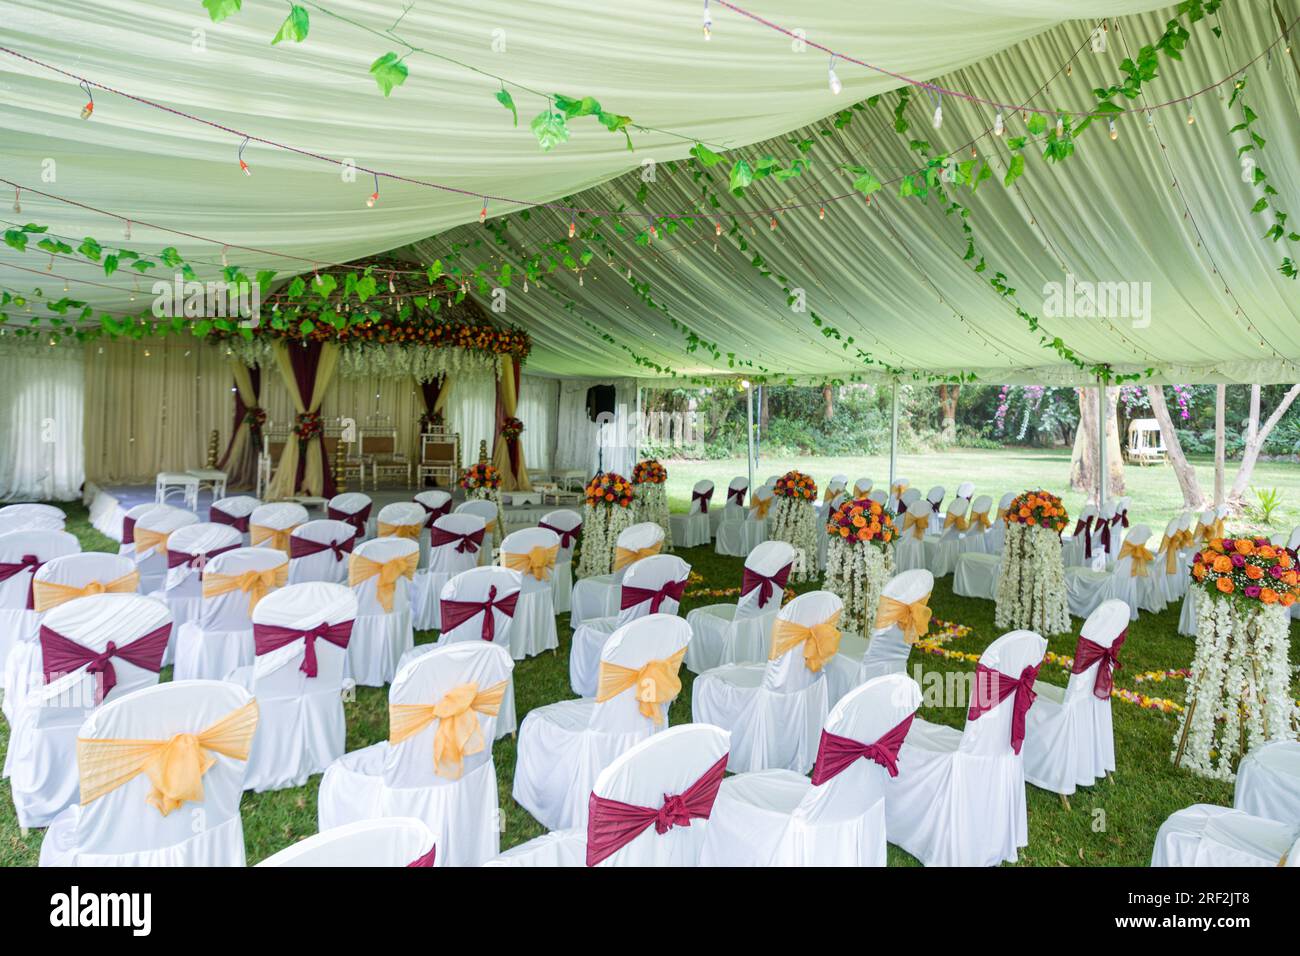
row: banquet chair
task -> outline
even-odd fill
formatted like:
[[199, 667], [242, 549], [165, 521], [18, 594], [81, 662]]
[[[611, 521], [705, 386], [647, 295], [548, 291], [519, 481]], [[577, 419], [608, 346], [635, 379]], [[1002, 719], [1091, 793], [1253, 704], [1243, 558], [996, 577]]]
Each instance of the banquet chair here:
[[171, 610], [174, 628], [178, 628], [196, 615], [201, 594], [200, 580], [202, 571], [212, 558], [242, 546], [243, 536], [237, 529], [227, 525], [211, 522], [199, 522], [183, 526], [170, 534], [167, 541], [166, 560], [167, 569], [161, 589], [152, 595], [167, 604]]
[[628, 527], [617, 535], [612, 573], [583, 578], [575, 582], [571, 596], [570, 613], [570, 626], [575, 628], [587, 619], [613, 616], [617, 611], [621, 581], [628, 567], [637, 561], [661, 551], [665, 536], [663, 528], [655, 522], [641, 522]]
[[1033, 684], [1048, 644], [1042, 637], [1030, 631], [1012, 631], [995, 640], [982, 654], [971, 682], [970, 705], [964, 731], [915, 719], [898, 758], [900, 775], [886, 780], [886, 820], [888, 841], [906, 850], [926, 866], [990, 866], [1017, 860], [1017, 850], [1028, 842], [1024, 773], [1021, 749], [1025, 733], [1025, 714], [1034, 700]]
[[734, 603], [712, 604], [692, 609], [685, 618], [693, 631], [684, 662], [687, 669], [698, 674], [724, 664], [760, 662], [767, 658], [771, 628], [783, 601], [785, 588], [795, 559], [795, 549], [785, 541], [770, 541], [757, 545], [745, 559], [739, 596]]
[[969, 481], [964, 481], [959, 484], [954, 497], [964, 500], [969, 505], [974, 495], [975, 487], [974, 483]]
[[580, 513], [567, 509], [559, 509], [546, 513], [538, 523], [538, 527], [552, 531], [560, 537], [560, 547], [556, 557], [556, 564], [551, 577], [553, 607], [556, 614], [569, 613], [573, 585], [572, 562], [574, 550], [580, 539], [582, 520]]
[[715, 553], [733, 556], [746, 556], [756, 547], [767, 540], [766, 519], [774, 500], [773, 486], [765, 484], [754, 490], [750, 497], [750, 504], [737, 521], [724, 520], [718, 527], [715, 545]]
[[965, 552], [958, 555], [954, 570], [952, 586], [953, 593], [959, 596], [981, 598], [992, 601], [996, 600], [996, 593], [1001, 570], [1001, 554]]
[[1154, 575], [1154, 556], [1144, 547], [1150, 536], [1150, 529], [1145, 525], [1138, 524], [1129, 531], [1128, 540], [1118, 553], [1114, 566], [1108, 570], [1093, 570], [1082, 567], [1066, 568], [1065, 581], [1069, 611], [1073, 616], [1087, 618], [1104, 600], [1119, 599], [1128, 604], [1131, 620], [1137, 620], [1139, 608], [1154, 611], [1163, 610], [1160, 583]]
[[616, 630], [631, 621], [653, 613], [676, 615], [692, 567], [680, 557], [660, 554], [651, 556], [635, 563], [628, 570], [620, 586], [620, 610], [613, 616], [586, 620], [574, 629], [569, 660], [570, 686], [582, 698], [596, 695], [603, 647]]
[[1162, 598], [1167, 605], [1181, 598], [1179, 583], [1180, 548], [1182, 541], [1179, 531], [1180, 515], [1175, 515], [1167, 523], [1160, 542], [1155, 551], [1155, 562], [1152, 569], [1152, 573], [1158, 581]]
[[[80, 804], [70, 806], [54, 819], [44, 837], [40, 852], [40, 866], [209, 867], [246, 865], [240, 804], [246, 760], [258, 720], [258, 703], [244, 689], [219, 681], [180, 681], [145, 688], [107, 703], [86, 717], [78, 731], [76, 772], [80, 775]], [[180, 744], [192, 739], [193, 750]]]
[[1092, 546], [1093, 556], [1092, 562], [1088, 567], [1094, 570], [1104, 570], [1112, 565], [1116, 558], [1119, 549], [1115, 521], [1115, 505], [1112, 500], [1099, 507], [1093, 530]]
[[1196, 804], [1174, 813], [1163, 822], [1156, 835], [1151, 862], [1152, 867], [1300, 867], [1300, 821], [1285, 822], [1253, 815], [1242, 810], [1206, 804]]
[[845, 495], [848, 482], [847, 475], [840, 473], [832, 476], [824, 487], [821, 501], [814, 506], [819, 522], [825, 523], [836, 506], [832, 503], [836, 497]]
[[910, 505], [922, 498], [920, 488], [910, 487], [904, 489], [898, 499], [898, 503], [900, 508], [905, 511]]
[[721, 508], [713, 507], [709, 514], [711, 537], [716, 535], [718, 528], [723, 521], [732, 521], [743, 520], [746, 512], [745, 499], [749, 489], [749, 482], [747, 476], [736, 476], [729, 482], [726, 494], [726, 498]]
[[1026, 718], [1026, 734], [1023, 755], [1025, 780], [1038, 787], [1068, 797], [1079, 786], [1090, 786], [1116, 769], [1111, 706], [1113, 671], [1119, 667], [1119, 652], [1127, 636], [1130, 612], [1122, 600], [1108, 600], [1101, 603], [1085, 620], [1074, 652], [1072, 672], [1065, 688], [1039, 680], [1033, 686], [1038, 698]]
[[379, 538], [396, 537], [407, 539], [420, 544], [423, 537], [423, 532], [428, 520], [426, 511], [423, 505], [414, 501], [398, 501], [383, 506], [377, 514], [375, 536]]
[[706, 866], [885, 866], [887, 861], [885, 806], [885, 780], [907, 769], [898, 765], [898, 754], [922, 699], [917, 682], [901, 674], [881, 675], [847, 693], [828, 714], [822, 732], [811, 779], [789, 770], [775, 769], [735, 775], [723, 781], [705, 837], [700, 863]]
[[[967, 527], [960, 539], [958, 547], [958, 555], [967, 553], [988, 554], [987, 542], [994, 522], [990, 517], [993, 502], [991, 495], [983, 494], [973, 499], [967, 519]], [[956, 557], [954, 557], [953, 570], [955, 571]]]
[[911, 570], [925, 568], [924, 537], [928, 532], [932, 515], [929, 500], [918, 497], [908, 505], [898, 521], [898, 535], [895, 542], [894, 555], [895, 571]]
[[215, 680], [224, 679], [236, 669], [252, 664], [255, 658], [252, 612], [260, 600], [274, 589], [284, 587], [288, 580], [288, 559], [284, 552], [270, 548], [237, 548], [213, 557], [202, 570], [201, 594], [196, 615], [174, 631], [174, 680], [206, 679]]
[[75, 753], [77, 732], [87, 714], [105, 702], [118, 699], [137, 689], [157, 683], [171, 627], [169, 611], [160, 601], [132, 594], [100, 594], [75, 599], [52, 609], [40, 624], [40, 667], [44, 682], [29, 687], [20, 709], [15, 710], [3, 772], [10, 778], [12, 795], [20, 827], [42, 827], [78, 798]]
[[732, 744], [728, 767], [734, 772], [782, 768], [807, 774], [815, 759], [818, 736], [829, 709], [825, 666], [837, 652], [840, 634], [838, 625], [844, 602], [829, 591], [811, 591], [797, 597], [779, 611], [772, 629], [769, 656], [767, 663], [727, 664], [698, 675], [692, 689], [692, 720], [714, 724], [732, 732]]
[[944, 486], [940, 485], [935, 485], [926, 493], [925, 500], [929, 504], [930, 518], [928, 533], [939, 535], [943, 529], [945, 519], [941, 509], [944, 497], [946, 493]]
[[[425, 512], [425, 528], [430, 530], [437, 518], [450, 514], [453, 504], [452, 497], [449, 492], [439, 489], [432, 489], [416, 493], [413, 499]], [[422, 534], [420, 540], [419, 571], [427, 568], [429, 559], [430, 543], [427, 535]]]
[[1287, 823], [1300, 824], [1300, 741], [1278, 739], [1260, 744], [1252, 748], [1238, 764], [1234, 792], [1234, 808], [1254, 815]]
[[520, 726], [513, 789], [514, 800], [549, 830], [586, 826], [589, 794], [600, 771], [632, 746], [666, 727], [668, 706], [682, 690], [678, 673], [691, 630], [683, 619], [660, 612], [634, 620], [613, 632], [603, 649], [596, 698], [561, 701], [530, 710]]
[[503, 521], [494, 502], [484, 499], [472, 499], [461, 503], [453, 509], [455, 514], [479, 516], [483, 521], [486, 529], [483, 547], [479, 553], [479, 564], [491, 564], [494, 544], [503, 530]]
[[876, 488], [869, 492], [866, 497], [873, 502], [881, 504], [882, 507], [887, 506], [888, 499], [888, 495], [885, 490]]
[[353, 524], [340, 520], [326, 518], [309, 520], [293, 529], [290, 535], [289, 560], [289, 584], [316, 582], [343, 584], [347, 582], [349, 557], [359, 539]]
[[[1130, 527], [1129, 510], [1131, 502], [1131, 497], [1127, 496], [1122, 496], [1116, 500], [1116, 513], [1112, 520], [1112, 526], [1118, 530], [1118, 528], [1126, 529]], [[1120, 542], [1122, 544], [1123, 538], [1121, 535]]]
[[172, 507], [167, 505], [161, 505], [151, 501], [132, 506], [124, 512], [122, 522], [122, 535], [119, 547], [119, 554], [134, 554], [135, 547], [134, 540], [134, 531], [136, 523], [143, 515], [154, 509]]
[[478, 565], [486, 531], [483, 519], [473, 515], [453, 513], [436, 519], [430, 531], [430, 546], [428, 567], [417, 572], [412, 589], [413, 628], [418, 631], [440, 628], [440, 596], [445, 583], [455, 575]]
[[1064, 567], [1092, 567], [1094, 554], [1092, 550], [1097, 512], [1096, 504], [1088, 503], [1079, 511], [1072, 533], [1061, 535], [1062, 543], [1062, 559]]
[[1013, 492], [1005, 492], [999, 500], [993, 525], [989, 532], [990, 537], [986, 541], [986, 550], [988, 554], [1000, 555], [1003, 549], [1007, 525], [1006, 513], [1017, 494]]
[[34, 581], [36, 572], [49, 560], [81, 552], [80, 542], [68, 532], [47, 530], [21, 530], [0, 535], [0, 670], [11, 651], [17, 644], [36, 641], [39, 615], [34, 609]]
[[31, 626], [10, 648], [4, 661], [3, 696], [2, 710], [7, 720], [12, 722], [29, 689], [43, 683], [38, 625], [51, 609], [74, 599], [100, 593], [138, 594], [139, 577], [131, 557], [100, 552], [79, 552], [51, 558], [36, 568], [31, 585], [33, 600]]
[[398, 536], [367, 540], [356, 546], [349, 558], [347, 582], [357, 599], [358, 609], [346, 652], [349, 675], [357, 685], [378, 687], [390, 682], [396, 673], [402, 656], [414, 643], [409, 592], [417, 569], [419, 548], [416, 542]]
[[613, 866], [666, 867], [697, 866], [712, 820], [713, 805], [725, 772], [729, 735], [720, 728], [698, 724], [675, 726], [638, 743], [614, 759], [596, 778], [589, 797], [591, 812], [585, 826], [554, 831], [504, 852], [488, 866]]
[[305, 838], [261, 861], [257, 867], [327, 867], [331, 868], [376, 867], [432, 867], [438, 864], [434, 834], [422, 820], [408, 817], [391, 817], [359, 821], [330, 829]]
[[258, 700], [260, 724], [249, 756], [244, 788], [258, 792], [303, 786], [310, 775], [320, 772], [345, 751], [345, 723], [343, 697], [347, 660], [347, 648], [358, 609], [357, 597], [346, 586], [322, 582], [305, 582], [274, 590], [259, 601], [252, 612], [255, 662], [232, 671], [226, 679], [249, 690]]
[[359, 543], [370, 535], [369, 522], [373, 508], [373, 501], [368, 495], [358, 492], [345, 492], [333, 496], [326, 505], [326, 518], [343, 521], [352, 526], [355, 532], [355, 542]]
[[710, 503], [714, 492], [714, 482], [702, 479], [694, 484], [690, 503], [686, 514], [670, 514], [669, 519], [669, 527], [674, 544], [679, 547], [689, 548], [708, 544], [711, 539]]
[[923, 637], [929, 618], [928, 602], [934, 586], [934, 575], [924, 568], [895, 574], [882, 588], [880, 603], [870, 641], [857, 669], [854, 684], [860, 684], [885, 674], [905, 674], [912, 646]]
[[168, 571], [168, 547], [171, 534], [181, 528], [200, 523], [195, 513], [168, 505], [156, 506], [142, 515], [135, 523], [133, 555], [141, 578], [140, 591], [145, 594], [151, 594], [163, 588]]
[[400, 668], [389, 690], [389, 739], [342, 755], [329, 766], [319, 786], [318, 814], [321, 831], [365, 820], [399, 817], [419, 818], [433, 832], [439, 866], [476, 866], [496, 856], [499, 846], [498, 786], [492, 751], [497, 713], [514, 665], [508, 653], [501, 646], [480, 640], [445, 644], [414, 657]]
[[500, 545], [501, 566], [517, 571], [521, 576], [521, 588], [508, 648], [513, 659], [520, 660], [537, 655], [546, 650], [556, 650], [559, 644], [554, 610], [552, 580], [560, 547], [560, 538], [555, 532], [540, 528], [527, 528], [507, 534]]
[[249, 544], [254, 547], [262, 546], [275, 548], [289, 554], [292, 531], [309, 520], [309, 515], [305, 507], [295, 502], [274, 502], [256, 507], [249, 517]]
[[231, 526], [240, 532], [243, 537], [243, 543], [247, 545], [252, 512], [263, 503], [258, 498], [247, 495], [236, 495], [218, 499], [210, 505], [208, 518], [210, 522]]
[[20, 530], [40, 530], [65, 531], [66, 514], [56, 506], [40, 503], [16, 503], [0, 507], [0, 528], [7, 531]]
[[871, 492], [873, 488], [873, 481], [869, 478], [864, 477], [856, 480], [852, 487], [851, 497], [856, 500], [866, 498]]
[[894, 479], [888, 490], [888, 507], [894, 513], [899, 515], [909, 502], [903, 499], [909, 491], [915, 491], [918, 498], [920, 494], [919, 490], [910, 488], [910, 480], [902, 476]]
[[961, 540], [968, 526], [967, 515], [970, 505], [970, 500], [955, 496], [947, 510], [940, 533], [936, 535], [927, 535], [923, 540], [924, 565], [937, 577], [952, 575], [959, 550]]

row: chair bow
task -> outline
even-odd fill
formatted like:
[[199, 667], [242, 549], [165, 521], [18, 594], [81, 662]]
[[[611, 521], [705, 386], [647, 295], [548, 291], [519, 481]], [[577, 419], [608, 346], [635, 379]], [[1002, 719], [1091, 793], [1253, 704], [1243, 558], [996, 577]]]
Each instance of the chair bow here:
[[380, 521], [377, 528], [377, 537], [388, 537], [393, 536], [410, 540], [418, 541], [425, 525], [420, 522], [409, 524], [396, 524]]
[[138, 571], [133, 570], [109, 582], [92, 581], [81, 587], [34, 579], [32, 583], [34, 602], [33, 610], [45, 611], [77, 598], [105, 593], [134, 593], [138, 591], [140, 576]]
[[914, 644], [927, 634], [932, 613], [928, 605], [930, 593], [909, 604], [882, 594], [879, 603], [875, 624], [877, 630], [897, 625], [903, 633], [905, 641], [909, 644]]
[[1113, 687], [1113, 679], [1112, 672], [1122, 667], [1119, 657], [1119, 650], [1127, 638], [1127, 627], [1108, 648], [1082, 636], [1078, 639], [1071, 673], [1076, 674], [1082, 673], [1095, 663], [1098, 667], [1093, 690], [1094, 696], [1101, 700], [1109, 700]]
[[659, 554], [662, 547], [662, 540], [649, 546], [638, 549], [630, 549], [616, 545], [613, 566], [613, 570], [618, 571], [643, 558]]
[[389, 704], [390, 744], [398, 744], [416, 735], [436, 720], [440, 721], [433, 738], [434, 773], [445, 778], [458, 779], [462, 774], [464, 757], [483, 751], [487, 745], [477, 715], [496, 716], [509, 683], [508, 678], [480, 691], [477, 683], [471, 682], [454, 687], [434, 704]]
[[687, 583], [686, 579], [675, 581], [667, 581], [657, 589], [643, 588], [623, 584], [620, 593], [620, 610], [625, 610], [645, 602], [650, 601], [649, 613], [657, 613], [665, 599], [669, 598], [680, 603]]
[[465, 533], [450, 532], [436, 526], [431, 529], [431, 547], [439, 547], [455, 543], [457, 553], [477, 553], [485, 535], [486, 527], [471, 532]]
[[1084, 555], [1086, 560], [1091, 562], [1092, 554], [1092, 534], [1094, 517], [1091, 515], [1085, 518], [1081, 518], [1077, 520], [1076, 525], [1073, 531], [1073, 537], [1077, 539], [1083, 533]]
[[505, 567], [531, 576], [541, 582], [549, 579], [555, 566], [560, 545], [549, 546], [535, 546], [526, 553], [514, 552], [502, 552]]
[[84, 666], [89, 674], [101, 674], [96, 694], [96, 704], [101, 701], [116, 687], [117, 675], [112, 661], [114, 657], [155, 673], [160, 672], [164, 653], [171, 633], [172, 625], [170, 621], [158, 628], [121, 646], [110, 640], [101, 652], [86, 647], [41, 624], [39, 632], [44, 679], [47, 684]]
[[580, 534], [582, 529], [581, 523], [570, 529], [563, 529], [540, 520], [537, 526], [543, 529], [549, 530], [560, 536], [560, 546], [566, 550], [572, 548]]
[[491, 642], [495, 639], [495, 617], [492, 610], [499, 611], [509, 618], [513, 618], [520, 594], [519, 590], [510, 591], [498, 600], [496, 585], [491, 585], [486, 600], [481, 602], [441, 599], [441, 631], [445, 633], [453, 629], [479, 613], [483, 614], [481, 636], [484, 641]]
[[702, 514], [707, 514], [709, 509], [709, 504], [713, 495], [713, 489], [711, 488], [706, 491], [692, 491], [692, 504], [699, 502], [699, 509], [697, 513]]
[[304, 639], [304, 656], [299, 668], [308, 678], [317, 678], [318, 668], [316, 649], [316, 640], [322, 639], [342, 649], [347, 648], [355, 621], [347, 620], [334, 624], [322, 622], [310, 628], [287, 627], [254, 623], [253, 630], [255, 645], [255, 653], [259, 656], [287, 645], [299, 639]]
[[436, 844], [426, 853], [407, 864], [405, 868], [430, 868], [435, 865], [436, 853]]
[[137, 519], [129, 516], [123, 516], [123, 528], [121, 544], [134, 544], [134, 532]]
[[327, 517], [334, 520], [340, 520], [352, 526], [358, 536], [364, 536], [366, 529], [366, 523], [372, 511], [373, 503], [367, 503], [363, 508], [355, 512], [346, 512], [331, 506], [327, 506]]
[[250, 515], [239, 517], [234, 516], [214, 506], [209, 508], [209, 520], [214, 523], [230, 526], [243, 533], [249, 533]]
[[1106, 519], [1101, 519], [1099, 522], [1100, 529], [1098, 537], [1104, 553], [1109, 556], [1111, 548], [1111, 523]]
[[987, 510], [982, 512], [971, 511], [967, 524], [967, 529], [975, 529], [985, 531], [991, 528], [992, 524]]
[[778, 588], [783, 591], [787, 583], [792, 567], [792, 563], [786, 565], [771, 575], [765, 575], [747, 566], [743, 568], [741, 594], [742, 598], [758, 588], [759, 592], [757, 606], [761, 609], [766, 606]]
[[166, 554], [168, 541], [171, 532], [144, 528], [136, 526], [134, 539], [135, 545], [135, 554], [139, 556], [152, 550], [161, 555]]
[[912, 712], [901, 722], [872, 743], [864, 743], [823, 730], [811, 779], [814, 786], [820, 786], [837, 776], [859, 759], [871, 760], [885, 768], [891, 778], [898, 775], [897, 758], [915, 716]]
[[802, 643], [805, 667], [817, 674], [837, 652], [841, 637], [838, 624], [843, 609], [835, 611], [828, 619], [809, 626], [787, 619], [778, 618], [774, 624], [771, 649], [769, 659], [775, 660]]
[[348, 538], [341, 542], [335, 539], [325, 542], [316, 541], [295, 535], [290, 541], [289, 555], [293, 560], [329, 551], [333, 553], [336, 563], [343, 561], [354, 550], [355, 536]]
[[152, 785], [146, 801], [165, 816], [187, 801], [200, 802], [204, 800], [203, 775], [217, 762], [211, 754], [220, 754], [239, 760], [247, 761], [258, 719], [257, 700], [252, 700], [197, 734], [178, 734], [166, 740], [77, 738], [77, 762], [80, 774], [80, 801], [83, 806], [124, 784], [142, 772], [147, 775]]
[[595, 866], [628, 844], [652, 825], [659, 836], [676, 827], [689, 827], [691, 819], [708, 819], [724, 776], [729, 754], [725, 754], [694, 783], [680, 794], [673, 795], [665, 794], [662, 805], [657, 808], [638, 806], [590, 794], [587, 836], [586, 866]]
[[450, 513], [452, 502], [450, 498], [440, 506], [434, 507], [428, 505], [422, 501], [417, 500], [426, 513], [425, 527], [432, 528], [434, 521]]
[[969, 524], [965, 516], [959, 513], [948, 512], [945, 517], [943, 528], [946, 530], [950, 527], [955, 526], [959, 532], [964, 532], [968, 529]]
[[1123, 511], [1118, 513], [1116, 517], [1121, 523], [1123, 528], [1129, 528], [1130, 524], [1128, 514], [1128, 510], [1126, 507]]
[[1142, 544], [1136, 544], [1127, 541], [1122, 544], [1118, 557], [1120, 559], [1127, 557], [1131, 558], [1130, 569], [1130, 577], [1147, 577], [1149, 568], [1154, 559], [1154, 555]]
[[968, 712], [968, 720], [973, 721], [994, 708], [1008, 697], [1014, 695], [1010, 742], [1015, 753], [1020, 753], [1025, 733], [1026, 715], [1037, 695], [1033, 688], [1038, 672], [1038, 665], [1025, 666], [1018, 679], [979, 663], [976, 668], [975, 695]]
[[872, 485], [869, 483], [865, 486], [860, 483], [855, 482], [853, 492], [855, 499], [860, 499], [865, 497], [870, 493]]
[[729, 487], [727, 491], [727, 502], [733, 502], [739, 506], [743, 507], [745, 494], [747, 490], [747, 485], [740, 487]]
[[204, 570], [202, 582], [202, 594], [205, 599], [210, 599], [237, 589], [249, 595], [249, 615], [260, 601], [273, 588], [284, 587], [287, 583], [288, 565], [286, 561], [274, 567], [263, 569], [252, 569], [241, 572], [225, 573], [217, 573]]
[[28, 554], [20, 557], [17, 562], [0, 562], [0, 581], [8, 580], [25, 571], [30, 571], [33, 577], [29, 584], [27, 606], [28, 610], [34, 609], [32, 583], [33, 585], [35, 571], [43, 565], [37, 555]]
[[195, 553], [185, 552], [168, 549], [166, 553], [166, 561], [168, 569], [172, 569], [185, 565], [195, 569], [202, 569], [208, 560], [220, 554], [239, 548], [241, 544], [237, 543], [208, 551], [202, 551]]
[[650, 719], [657, 725], [662, 725], [665, 719], [660, 707], [676, 697], [681, 691], [681, 682], [678, 673], [686, 651], [685, 647], [665, 659], [650, 660], [638, 668], [628, 668], [602, 659], [600, 665], [596, 701], [601, 702], [609, 700], [626, 690], [635, 689], [635, 695], [641, 714]]
[[359, 554], [351, 554], [349, 566], [349, 587], [355, 587], [372, 578], [378, 578], [376, 585], [376, 599], [387, 614], [392, 612], [397, 580], [401, 578], [413, 579], [418, 565], [419, 551], [414, 551], [409, 554], [396, 557], [384, 562], [380, 562]]
[[908, 486], [907, 482], [900, 482], [891, 486], [890, 491], [891, 496], [898, 498], [907, 490]]
[[750, 517], [756, 520], [761, 520], [765, 519], [774, 499], [771, 497], [754, 497], [752, 500], [752, 505]]
[[281, 529], [255, 524], [249, 524], [250, 545], [256, 546], [269, 540], [272, 548], [288, 553], [290, 549], [290, 543], [292, 539], [292, 533], [298, 526]]
[[919, 541], [923, 539], [929, 524], [929, 516], [921, 513], [915, 513], [909, 509], [903, 516], [903, 533], [912, 530], [914, 539]]

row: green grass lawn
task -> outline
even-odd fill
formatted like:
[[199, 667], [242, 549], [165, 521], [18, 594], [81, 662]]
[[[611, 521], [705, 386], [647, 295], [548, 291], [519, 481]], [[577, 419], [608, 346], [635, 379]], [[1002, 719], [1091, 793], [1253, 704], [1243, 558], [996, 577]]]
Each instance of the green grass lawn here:
[[[1232, 787], [1173, 768], [1169, 758], [1177, 718], [1117, 701], [1113, 705], [1118, 767], [1113, 779], [1076, 792], [1067, 811], [1056, 795], [1028, 786], [1029, 843], [1020, 856], [1021, 865], [1148, 865], [1156, 830], [1170, 813], [1196, 802], [1231, 805]], [[302, 788], [244, 796], [242, 810], [249, 862], [254, 863], [317, 830], [316, 801], [319, 775]], [[1115, 685], [1182, 702], [1182, 683], [1134, 684], [1133, 677], [1143, 672], [1189, 666], [1192, 656], [1193, 640], [1176, 635], [1178, 608], [1155, 615], [1145, 614], [1131, 626]], [[519, 718], [537, 706], [574, 696], [568, 685], [569, 629], [567, 615], [561, 615], [559, 651], [517, 663], [514, 674]], [[978, 653], [997, 636], [991, 602], [955, 597], [947, 579], [937, 582], [931, 603], [936, 617], [970, 626], [974, 632], [949, 644], [950, 649]], [[508, 848], [544, 832], [541, 826], [510, 798], [516, 741], [506, 738], [493, 746], [505, 829], [501, 846]], [[349, 751], [384, 739], [387, 734], [386, 689], [360, 688], [355, 701], [346, 704]], [[43, 832], [20, 836], [6, 780], [0, 783], [0, 864], [35, 865]], [[705, 587], [733, 587], [740, 583], [741, 559], [715, 555], [709, 548], [679, 551], [705, 579]], [[116, 544], [89, 528], [83, 508], [71, 506], [68, 527], [88, 549], [115, 550]], [[914, 651], [909, 672], [973, 670], [973, 666]], [[670, 710], [670, 724], [689, 723], [692, 676], [683, 669], [683, 693]], [[964, 723], [965, 707], [923, 707], [923, 718], [959, 727]], [[1039, 677], [1064, 686], [1068, 673], [1045, 662]], [[891, 845], [888, 858], [892, 865], [916, 865], [909, 855]], [[985, 487], [1002, 487], [988, 463], [983, 473], [972, 478]], [[1051, 651], [1073, 653], [1073, 637], [1052, 638]], [[681, 613], [710, 600], [692, 599], [688, 594]], [[7, 745], [8, 727], [0, 720], [0, 748]], [[417, 634], [419, 643], [434, 640], [433, 631]], [[817, 476], [832, 474], [837, 465], [817, 468]], [[910, 466], [917, 481], [928, 474]]]

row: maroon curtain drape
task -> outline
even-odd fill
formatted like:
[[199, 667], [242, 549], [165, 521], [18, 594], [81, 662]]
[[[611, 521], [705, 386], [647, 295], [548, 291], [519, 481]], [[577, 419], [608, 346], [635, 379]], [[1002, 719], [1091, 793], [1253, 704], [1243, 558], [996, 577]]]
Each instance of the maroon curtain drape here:
[[[256, 481], [256, 465], [257, 455], [261, 450], [250, 429], [249, 434], [248, 452], [236, 456], [235, 441], [244, 418], [249, 409], [236, 385], [234, 389], [235, 399], [234, 413], [230, 435], [224, 452], [217, 464], [218, 468], [228, 472], [227, 486], [232, 489], [254, 486]], [[254, 394], [254, 400], [260, 407], [261, 393], [261, 376], [260, 367], [249, 365], [248, 370]]]
[[[314, 389], [323, 344], [311, 340], [304, 347], [296, 346], [288, 348], [288, 355], [298, 390], [305, 404], [310, 402]], [[322, 466], [323, 483], [322, 496], [328, 499], [336, 495], [336, 487], [323, 437], [316, 443]], [[297, 493], [303, 493], [303, 483], [308, 449], [301, 446], [297, 463], [294, 486]]]

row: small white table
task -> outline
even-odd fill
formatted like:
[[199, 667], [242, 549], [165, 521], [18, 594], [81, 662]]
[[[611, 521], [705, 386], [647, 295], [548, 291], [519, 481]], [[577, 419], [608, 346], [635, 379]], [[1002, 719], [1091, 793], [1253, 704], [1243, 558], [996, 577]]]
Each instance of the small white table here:
[[587, 478], [585, 470], [581, 469], [571, 469], [556, 472], [555, 477], [559, 485], [566, 488], [572, 488], [575, 482], [580, 489], [585, 488]]
[[197, 499], [199, 487], [199, 479], [192, 474], [188, 473], [159, 472], [156, 477], [155, 498], [156, 503], [163, 504], [170, 495], [181, 494], [186, 505], [190, 510], [197, 511]]
[[210, 487], [213, 501], [226, 497], [227, 472], [215, 469], [201, 469], [195, 468], [185, 470], [187, 474], [197, 479], [200, 489], [205, 483]]
[[317, 509], [324, 510], [328, 503], [328, 499], [317, 496], [293, 496], [285, 499], [299, 504], [308, 510]]

